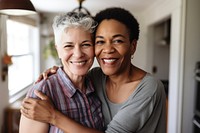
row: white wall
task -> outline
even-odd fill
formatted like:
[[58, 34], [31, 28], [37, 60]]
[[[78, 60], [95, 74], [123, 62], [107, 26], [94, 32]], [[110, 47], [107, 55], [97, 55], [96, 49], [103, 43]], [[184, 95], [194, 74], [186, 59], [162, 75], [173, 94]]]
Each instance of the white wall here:
[[[3, 117], [4, 109], [7, 107], [9, 99], [8, 101], [8, 91], [7, 76], [6, 79], [5, 81], [2, 81], [1, 77], [2, 73], [1, 69], [2, 67], [2, 63], [1, 63], [0, 64], [0, 133], [2, 129], [4, 116]], [[5, 34], [2, 34], [2, 33], [4, 29], [2, 28], [5, 28], [5, 23], [3, 23], [3, 21], [4, 17], [2, 16], [0, 16], [0, 38], [6, 38]], [[5, 44], [4, 46], [5, 42], [6, 39], [2, 39], [1, 41], [0, 39], [0, 58], [2, 58], [2, 54], [3, 55], [6, 48]], [[0, 59], [0, 63], [1, 61]]]
[[[141, 65], [148, 71], [151, 71], [153, 57], [151, 40], [152, 36], [148, 34], [152, 29], [150, 28], [152, 24], [154, 24], [167, 17], [171, 16], [171, 35], [170, 58], [169, 86], [169, 92], [168, 129], [168, 133], [192, 133], [193, 126], [192, 121], [194, 108], [195, 86], [194, 73], [195, 63], [200, 60], [200, 36], [200, 18], [198, 12], [200, 12], [200, 7], [199, 9], [200, 1], [198, 0], [166, 0], [152, 4], [151, 7], [143, 11], [138, 17], [140, 21], [141, 27], [141, 33], [137, 53], [135, 57], [136, 62]], [[142, 59], [144, 62], [140, 63]]]
[[195, 98], [194, 94], [196, 94], [195, 91], [195, 86], [194, 73], [195, 65], [197, 61], [200, 61], [200, 17], [198, 13], [200, 12], [200, 1], [198, 0], [186, 0], [186, 5], [187, 3], [186, 10], [186, 20], [185, 27], [186, 27], [185, 31], [185, 35], [184, 37], [185, 41], [184, 66], [184, 71], [183, 78], [184, 76], [183, 83], [183, 90], [184, 88], [182, 100], [183, 100], [183, 105], [182, 124], [182, 133], [191, 133], [192, 131], [191, 129], [193, 125], [192, 126], [192, 121], [194, 109]]
[[183, 44], [181, 41], [181, 33], [182, 25], [183, 25], [181, 20], [182, 18], [182, 10], [183, 6], [182, 4], [182, 0], [162, 0], [164, 1], [159, 1], [155, 3], [152, 3], [152, 5], [141, 13], [140, 13], [138, 18], [141, 25], [141, 31], [140, 40], [138, 46], [137, 52], [135, 56], [136, 59], [135, 59], [138, 64], [142, 65], [144, 69], [151, 72], [152, 63], [153, 57], [152, 48], [152, 44], [148, 41], [151, 40], [152, 35], [149, 35], [149, 30], [153, 30], [150, 27], [154, 24], [170, 16], [171, 16], [171, 40], [170, 51], [169, 82], [169, 94], [168, 127], [168, 132], [171, 133], [180, 133], [181, 127], [180, 123], [181, 119], [181, 101], [182, 87], [181, 89], [182, 83], [182, 78], [180, 75], [182, 74], [183, 66], [180, 64], [183, 64], [183, 53], [184, 49]]

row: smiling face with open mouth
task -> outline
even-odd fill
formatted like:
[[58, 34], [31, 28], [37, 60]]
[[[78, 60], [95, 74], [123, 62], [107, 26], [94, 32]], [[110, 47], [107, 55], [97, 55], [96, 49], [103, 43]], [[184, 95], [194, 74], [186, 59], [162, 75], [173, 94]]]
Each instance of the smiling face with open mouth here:
[[75, 75], [80, 76], [84, 76], [88, 71], [92, 65], [94, 60], [94, 48], [91, 33], [90, 33], [82, 28], [69, 28], [63, 32], [61, 39], [61, 44], [56, 45], [56, 47], [59, 57], [60, 58], [63, 65], [64, 70], [69, 76], [73, 76]]
[[136, 47], [136, 41], [130, 42], [128, 29], [127, 29], [125, 25], [115, 20], [111, 19], [107, 20], [103, 20], [98, 27], [96, 32], [95, 41], [95, 54], [98, 61], [103, 71], [106, 75], [117, 75], [124, 72], [125, 71], [129, 71], [126, 69], [129, 69], [131, 65], [131, 55], [134, 54]]

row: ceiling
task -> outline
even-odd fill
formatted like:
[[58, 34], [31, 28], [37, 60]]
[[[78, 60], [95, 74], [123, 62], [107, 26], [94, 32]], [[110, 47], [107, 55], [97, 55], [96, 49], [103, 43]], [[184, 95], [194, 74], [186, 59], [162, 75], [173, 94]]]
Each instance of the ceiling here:
[[[82, 6], [88, 9], [91, 13], [91, 14], [95, 14], [98, 11], [108, 7], [114, 7], [112, 6], [122, 7], [132, 11], [139, 12], [144, 9], [149, 5], [156, 1], [157, 0], [85, 0], [84, 2], [83, 0]], [[79, 6], [79, 4], [78, 0], [31, 0], [31, 1], [35, 7], [38, 12], [55, 13], [72, 11], [75, 8]]]

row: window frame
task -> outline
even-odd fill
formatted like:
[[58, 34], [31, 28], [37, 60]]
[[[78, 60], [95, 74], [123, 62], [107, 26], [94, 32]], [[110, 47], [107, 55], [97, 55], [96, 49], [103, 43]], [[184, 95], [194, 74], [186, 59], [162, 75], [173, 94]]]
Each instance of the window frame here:
[[[26, 16], [22, 16], [18, 17], [14, 16], [8, 16], [6, 20], [5, 18], [5, 25], [7, 25], [7, 20], [11, 20], [14, 21], [35, 27], [35, 33], [30, 38], [33, 43], [34, 43], [33, 48], [30, 54], [32, 54], [33, 60], [33, 81], [29, 84], [23, 88], [14, 93], [10, 92], [8, 87], [9, 99], [9, 103], [12, 103], [24, 96], [27, 92], [28, 90], [32, 85], [34, 81], [38, 76], [40, 72], [40, 40], [39, 27], [37, 21], [37, 17], [34, 17], [34, 19]], [[19, 56], [17, 57], [24, 56], [23, 54], [21, 55], [13, 55], [13, 58]], [[7, 46], [5, 50], [7, 51]], [[7, 36], [7, 31], [5, 31], [6, 33]], [[8, 38], [5, 39], [8, 40]], [[9, 80], [8, 83], [9, 85]], [[7, 41], [6, 44], [7, 45]]]

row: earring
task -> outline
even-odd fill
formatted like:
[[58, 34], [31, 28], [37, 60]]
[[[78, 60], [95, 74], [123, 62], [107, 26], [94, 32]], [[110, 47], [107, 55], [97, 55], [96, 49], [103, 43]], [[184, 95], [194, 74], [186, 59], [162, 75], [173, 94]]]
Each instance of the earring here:
[[134, 55], [132, 55], [131, 58], [132, 60], [134, 57]]

